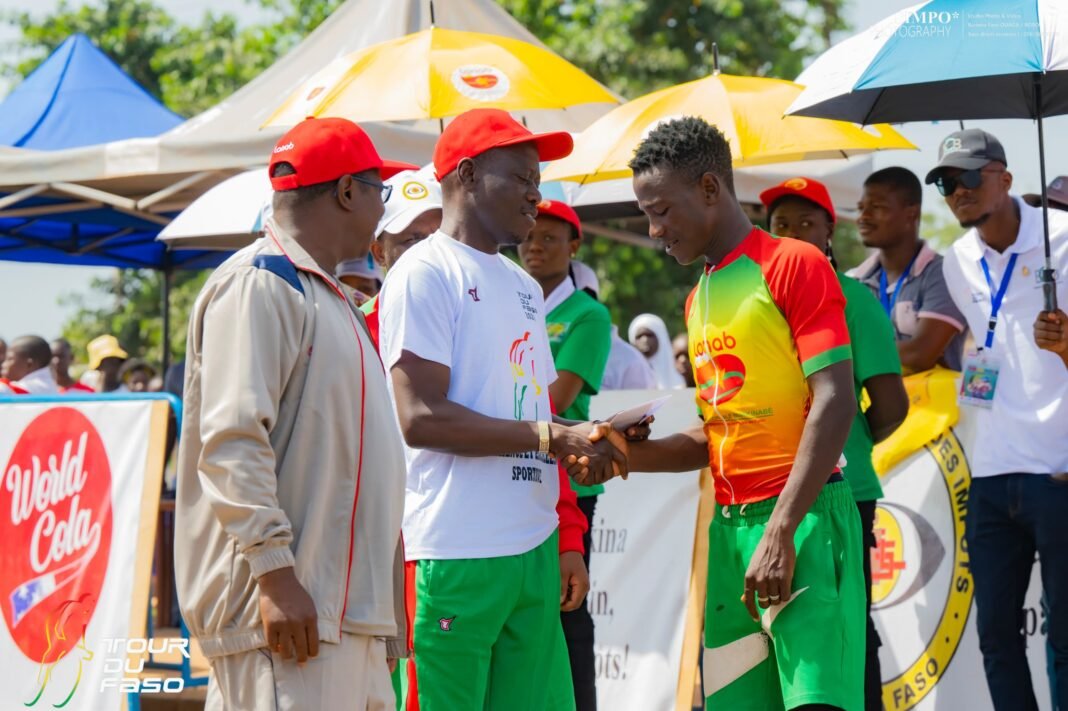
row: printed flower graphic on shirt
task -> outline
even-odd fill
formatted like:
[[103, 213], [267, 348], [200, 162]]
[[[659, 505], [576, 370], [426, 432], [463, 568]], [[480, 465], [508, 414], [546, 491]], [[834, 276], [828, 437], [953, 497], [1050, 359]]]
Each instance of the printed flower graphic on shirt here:
[[[514, 384], [513, 400], [514, 416], [515, 420], [532, 419], [523, 417], [525, 409], [525, 399], [529, 389], [533, 387], [533, 393], [536, 397], [541, 394], [542, 390], [537, 380], [535, 369], [535, 351], [533, 343], [529, 340], [531, 334], [527, 330], [522, 338], [513, 341], [509, 354]], [[535, 399], [533, 419], [539, 420], [538, 403]]]

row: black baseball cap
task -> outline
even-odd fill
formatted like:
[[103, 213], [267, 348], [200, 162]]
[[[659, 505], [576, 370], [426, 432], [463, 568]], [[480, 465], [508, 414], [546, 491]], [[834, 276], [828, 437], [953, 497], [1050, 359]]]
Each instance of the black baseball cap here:
[[1003, 146], [995, 136], [980, 129], [966, 129], [951, 134], [943, 140], [939, 150], [939, 164], [926, 175], [925, 184], [935, 183], [940, 171], [946, 168], [969, 170], [981, 168], [991, 161], [996, 161], [1008, 165]]

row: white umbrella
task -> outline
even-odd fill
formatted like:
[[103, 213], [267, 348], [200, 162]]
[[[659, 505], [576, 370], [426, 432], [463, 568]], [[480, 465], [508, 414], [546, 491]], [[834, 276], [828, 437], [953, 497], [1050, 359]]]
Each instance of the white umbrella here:
[[259, 236], [270, 206], [272, 191], [266, 168], [262, 167], [236, 175], [215, 186], [194, 201], [157, 236], [172, 249], [234, 250], [245, 246]]

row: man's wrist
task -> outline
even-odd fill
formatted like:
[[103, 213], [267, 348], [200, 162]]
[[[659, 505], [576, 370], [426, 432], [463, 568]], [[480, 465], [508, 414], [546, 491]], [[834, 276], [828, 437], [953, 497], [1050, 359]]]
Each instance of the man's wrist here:
[[295, 568], [290, 566], [275, 569], [268, 572], [257, 578], [257, 582], [261, 589], [268, 591], [280, 583], [286, 582], [295, 578]]
[[539, 439], [539, 443], [538, 450], [539, 454], [546, 455], [549, 453], [552, 439], [551, 434], [550, 423], [540, 419], [537, 423], [537, 428]]
[[550, 452], [558, 454], [556, 451], [556, 445], [560, 442], [563, 435], [563, 430], [566, 429], [566, 426], [556, 422], [551, 421], [548, 422], [549, 438], [549, 448]]
[[799, 522], [792, 522], [785, 518], [776, 518], [774, 513], [765, 528], [766, 535], [792, 539], [796, 532]]

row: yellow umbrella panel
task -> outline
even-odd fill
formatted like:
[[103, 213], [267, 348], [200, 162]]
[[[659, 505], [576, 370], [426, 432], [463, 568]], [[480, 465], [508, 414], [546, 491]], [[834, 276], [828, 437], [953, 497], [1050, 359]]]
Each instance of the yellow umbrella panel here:
[[628, 164], [641, 140], [661, 122], [685, 116], [699, 116], [719, 128], [729, 140], [735, 168], [804, 160], [838, 158], [880, 150], [916, 148], [906, 138], [885, 124], [863, 128], [849, 122], [784, 116], [785, 110], [803, 90], [801, 86], [784, 80], [716, 74], [711, 76], [651, 93], [614, 109], [595, 122], [576, 138], [574, 151], [567, 158], [551, 163], [543, 173], [543, 180], [566, 180], [586, 183], [631, 176]]
[[310, 115], [342, 117], [359, 122], [433, 119], [454, 116], [470, 109], [492, 107], [509, 111], [562, 108], [587, 103], [619, 103], [616, 97], [590, 76], [549, 50], [516, 39], [487, 34], [432, 28], [396, 39], [383, 42], [335, 60], [301, 85], [271, 116], [264, 126], [292, 126]]

